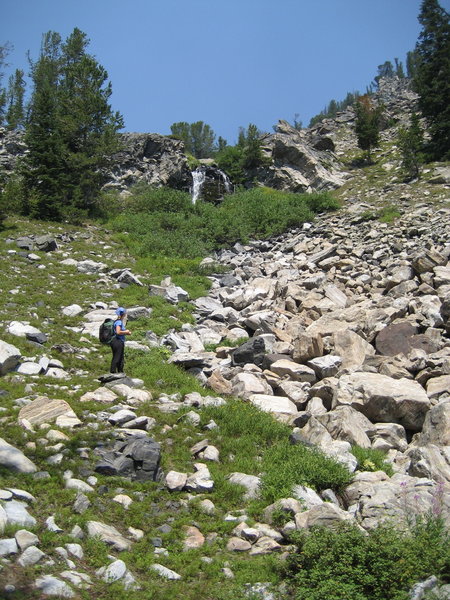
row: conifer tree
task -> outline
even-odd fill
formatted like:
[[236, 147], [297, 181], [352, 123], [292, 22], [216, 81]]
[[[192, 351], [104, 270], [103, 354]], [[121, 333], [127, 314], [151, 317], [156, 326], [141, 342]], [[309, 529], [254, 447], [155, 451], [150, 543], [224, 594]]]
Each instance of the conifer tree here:
[[183, 141], [185, 145], [185, 150], [198, 159], [211, 157], [216, 152], [215, 141], [215, 134], [211, 127], [202, 121], [198, 121], [190, 124], [186, 122], [179, 122], [171, 124], [171, 132], [174, 137]]
[[402, 159], [402, 167], [407, 179], [414, 179], [419, 177], [421, 164], [423, 163], [423, 153], [424, 133], [420, 123], [420, 119], [416, 112], [411, 115], [409, 127], [403, 127], [399, 130], [398, 143]]
[[382, 107], [373, 105], [368, 95], [360, 96], [355, 104], [355, 113], [356, 117], [355, 126], [355, 131], [357, 138], [359, 147], [363, 150], [367, 151], [367, 158], [370, 163], [371, 157], [371, 149], [379, 143], [380, 122], [382, 111]]
[[35, 62], [31, 62], [31, 76], [33, 84], [33, 88], [28, 119], [26, 125], [25, 141], [29, 151], [21, 166], [21, 170], [24, 180], [25, 202], [25, 210], [34, 216], [44, 219], [60, 219], [62, 215], [65, 171], [64, 158], [64, 146], [58, 122], [58, 87], [60, 67], [60, 49], [61, 39], [58, 33], [50, 31], [43, 35], [39, 59]]
[[62, 45], [62, 63], [59, 90], [59, 125], [66, 150], [66, 165], [69, 176], [66, 182], [66, 192], [69, 196], [72, 209], [75, 213], [91, 213], [95, 205], [96, 198], [102, 183], [102, 169], [108, 165], [110, 155], [118, 148], [117, 131], [124, 126], [121, 115], [112, 111], [109, 100], [113, 90], [106, 71], [91, 55], [86, 52], [89, 41], [85, 33], [76, 28]]
[[57, 220], [64, 218], [75, 220], [94, 212], [96, 198], [102, 183], [102, 170], [108, 163], [108, 158], [118, 147], [117, 132], [122, 126], [122, 117], [111, 109], [109, 99], [112, 92], [105, 69], [86, 50], [89, 41], [80, 29], [75, 29], [63, 44], [58, 33], [50, 32], [44, 35], [40, 56], [36, 62], [31, 64], [31, 72], [34, 85], [26, 128], [26, 142], [30, 151], [23, 163], [23, 172], [30, 214], [40, 218]]
[[3, 123], [5, 114], [5, 109], [7, 102], [7, 90], [1, 85], [4, 74], [3, 69], [8, 66], [6, 62], [7, 57], [13, 46], [8, 42], [0, 46], [0, 127]]
[[404, 68], [403, 67], [403, 63], [397, 58], [395, 58], [395, 75], [401, 79], [405, 78]]
[[6, 118], [8, 129], [16, 129], [23, 126], [25, 117], [24, 106], [25, 85], [24, 74], [23, 70], [17, 69], [14, 74], [10, 76], [9, 81], [8, 94], [7, 92], [8, 107], [6, 115]]
[[261, 133], [255, 124], [249, 124], [246, 132], [241, 129], [240, 136], [240, 144], [243, 148], [243, 158], [242, 167], [246, 170], [252, 169], [262, 165], [264, 162], [264, 157], [261, 146]]
[[433, 158], [442, 159], [450, 157], [450, 28], [449, 13], [442, 8], [437, 0], [423, 0], [418, 20], [423, 27], [415, 48], [416, 61], [413, 85], [419, 96], [419, 107], [423, 115], [427, 120], [431, 137], [431, 153]]

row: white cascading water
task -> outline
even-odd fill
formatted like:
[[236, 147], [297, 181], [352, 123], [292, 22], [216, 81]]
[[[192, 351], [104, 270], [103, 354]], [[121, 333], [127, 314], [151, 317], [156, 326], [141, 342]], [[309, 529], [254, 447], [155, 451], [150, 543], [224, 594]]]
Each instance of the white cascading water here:
[[206, 178], [206, 174], [204, 170], [197, 169], [194, 171], [192, 171], [193, 184], [192, 191], [192, 204], [195, 205], [200, 195], [202, 186]]
[[225, 188], [226, 193], [232, 193], [233, 189], [233, 187], [231, 181], [227, 175], [222, 170], [218, 169], [217, 171], [221, 176], [223, 180]]

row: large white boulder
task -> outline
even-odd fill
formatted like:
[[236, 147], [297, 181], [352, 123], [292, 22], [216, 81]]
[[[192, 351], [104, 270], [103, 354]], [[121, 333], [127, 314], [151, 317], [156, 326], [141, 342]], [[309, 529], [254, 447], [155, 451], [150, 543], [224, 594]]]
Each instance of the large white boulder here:
[[345, 405], [351, 406], [362, 413], [373, 422], [386, 422], [401, 423], [407, 430], [420, 431], [431, 404], [425, 391], [420, 384], [415, 381], [404, 378], [396, 379], [376, 373], [356, 372], [349, 375], [345, 375], [340, 378], [333, 397], [333, 408]]

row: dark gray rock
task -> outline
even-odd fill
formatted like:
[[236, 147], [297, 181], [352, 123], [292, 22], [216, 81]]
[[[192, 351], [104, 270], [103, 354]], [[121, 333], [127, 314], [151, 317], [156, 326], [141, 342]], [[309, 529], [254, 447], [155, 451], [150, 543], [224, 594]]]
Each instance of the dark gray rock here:
[[251, 363], [261, 367], [265, 356], [265, 343], [262, 337], [257, 336], [246, 342], [234, 350], [232, 354], [232, 364], [235, 366]]
[[38, 236], [34, 239], [34, 245], [35, 243], [34, 249], [37, 250], [47, 252], [53, 251], [57, 249], [57, 245], [56, 241], [52, 236], [48, 235], [44, 235]]
[[95, 471], [105, 475], [125, 477], [133, 480], [146, 481], [159, 481], [163, 475], [160, 467], [161, 453], [161, 449], [159, 444], [150, 438], [142, 437], [132, 437], [128, 442], [116, 442], [113, 447], [107, 448], [98, 448], [94, 451], [100, 458], [95, 467]]
[[30, 341], [36, 343], [40, 345], [45, 344], [48, 340], [48, 339], [47, 335], [41, 332], [33, 333], [35, 332], [26, 332], [26, 338]]
[[16, 245], [20, 248], [24, 250], [28, 250], [30, 251], [34, 249], [34, 242], [32, 238], [28, 236], [23, 236], [25, 237], [21, 237], [16, 240]]

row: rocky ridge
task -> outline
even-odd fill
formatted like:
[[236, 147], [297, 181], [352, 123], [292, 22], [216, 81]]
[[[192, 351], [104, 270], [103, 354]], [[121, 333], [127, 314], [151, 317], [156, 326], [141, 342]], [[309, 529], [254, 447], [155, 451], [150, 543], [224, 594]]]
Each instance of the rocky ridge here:
[[[298, 131], [285, 121], [279, 121], [275, 133], [265, 134], [262, 138], [262, 150], [270, 165], [251, 170], [248, 178], [252, 181], [256, 180], [259, 184], [291, 192], [306, 192], [338, 189], [351, 175], [348, 166], [341, 161], [358, 146], [354, 131], [355, 114], [351, 107], [331, 119], [326, 119], [315, 126]], [[126, 196], [133, 185], [140, 182], [156, 186], [167, 186], [188, 191], [193, 189], [193, 180], [182, 141], [154, 133], [120, 133], [122, 149], [111, 157], [111, 167], [105, 171], [105, 190], [115, 190]], [[411, 113], [416, 106], [417, 96], [410, 88], [409, 80], [395, 78], [381, 79], [378, 91], [374, 95], [374, 101], [384, 105], [384, 129], [381, 136], [383, 141], [395, 139], [398, 126], [407, 124]], [[22, 132], [12, 132], [0, 127], [0, 168], [8, 175], [14, 171], [18, 158], [25, 155], [27, 151]], [[228, 191], [217, 171], [211, 179], [214, 188], [206, 196], [212, 195], [214, 202]]]

